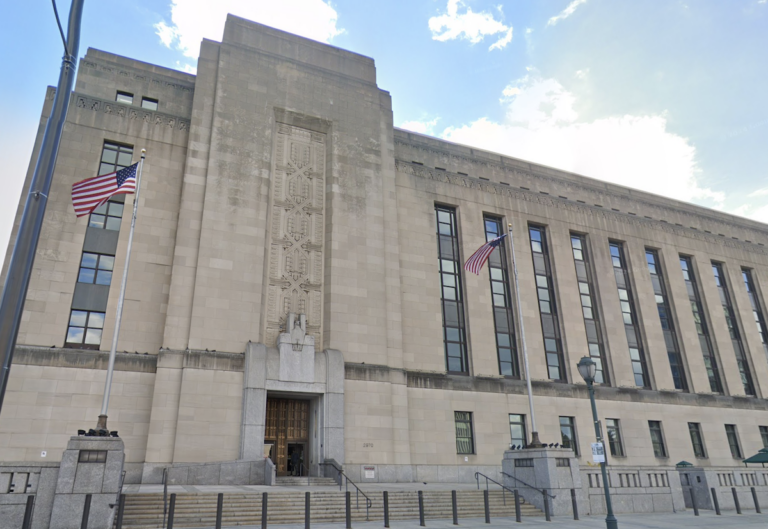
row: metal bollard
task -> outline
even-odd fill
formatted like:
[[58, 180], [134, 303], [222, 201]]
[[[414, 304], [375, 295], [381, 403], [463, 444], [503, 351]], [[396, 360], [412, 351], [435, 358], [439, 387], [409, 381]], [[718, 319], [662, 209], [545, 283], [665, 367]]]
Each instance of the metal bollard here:
[[737, 492], [734, 486], [731, 489], [737, 514], [742, 514]]
[[222, 523], [223, 501], [223, 493], [219, 493], [217, 499], [217, 505], [216, 522], [215, 529], [221, 529]]
[[352, 529], [351, 520], [351, 494], [348, 490], [345, 494], [346, 512], [346, 529]]
[[453, 525], [458, 525], [458, 521], [457, 498], [457, 494], [456, 490], [452, 490], [451, 492], [452, 502], [452, 509]]
[[88, 525], [88, 521], [92, 496], [90, 493], [85, 496], [85, 501], [83, 515], [81, 523], [81, 529], [87, 529]]
[[755, 506], [756, 513], [761, 513], [761, 509], [758, 500], [755, 487], [751, 487], [751, 492]]
[[22, 527], [22, 529], [31, 529], [32, 518], [35, 496], [33, 495], [28, 495], [25, 510]]
[[575, 489], [570, 489], [571, 497], [572, 501], [572, 505], [574, 520], [579, 520], [578, 507], [576, 493]]
[[118, 507], [116, 525], [116, 529], [122, 529], [123, 520], [125, 508], [126, 494], [121, 494], [118, 501]]
[[716, 515], [721, 515], [719, 504], [717, 497], [716, 491], [714, 487], [711, 487], [711, 492], [715, 509]]
[[390, 527], [389, 522], [389, 506], [388, 491], [384, 491], [383, 494], [384, 516], [384, 525], [385, 529]]
[[168, 514], [167, 529], [173, 529], [175, 509], [176, 497], [176, 493], [172, 493], [170, 496], [170, 501]]
[[262, 506], [261, 525], [262, 529], [267, 529], [268, 505], [268, 493], [264, 492], [262, 496]]
[[542, 492], [543, 496], [544, 506], [545, 517], [546, 521], [551, 521], [551, 518], [550, 507], [547, 494], [547, 490], [543, 488]]
[[514, 489], [515, 514], [516, 522], [520, 523], [522, 522], [521, 515], [521, 508], [520, 503], [519, 494], [517, 489]]
[[422, 491], [418, 491], [418, 496], [419, 516], [420, 526], [423, 527], [425, 526], [424, 510], [423, 497], [423, 493]]
[[305, 494], [305, 529], [310, 529], [310, 493], [308, 490]]
[[699, 516], [699, 512], [698, 507], [696, 503], [696, 501], [693, 487], [692, 487], [688, 490], [690, 490], [691, 499], [691, 503], [694, 511], [694, 516]]
[[490, 518], [489, 497], [489, 493], [487, 488], [483, 492], [484, 507], [485, 515], [485, 523], [490, 524]]

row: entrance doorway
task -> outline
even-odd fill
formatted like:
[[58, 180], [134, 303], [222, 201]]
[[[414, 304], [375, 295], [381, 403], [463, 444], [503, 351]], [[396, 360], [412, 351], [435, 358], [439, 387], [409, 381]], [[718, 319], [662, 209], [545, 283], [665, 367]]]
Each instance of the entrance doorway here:
[[300, 475], [306, 475], [308, 466], [308, 455], [307, 450], [309, 434], [309, 401], [305, 400], [274, 398], [267, 398], [267, 407], [265, 437], [264, 441], [265, 445], [273, 445], [270, 454], [270, 458], [275, 465], [277, 476]]

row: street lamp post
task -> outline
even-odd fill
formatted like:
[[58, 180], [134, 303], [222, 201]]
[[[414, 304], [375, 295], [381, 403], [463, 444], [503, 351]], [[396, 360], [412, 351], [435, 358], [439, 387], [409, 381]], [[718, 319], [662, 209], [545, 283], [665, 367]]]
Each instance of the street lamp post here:
[[[577, 364], [578, 371], [585, 381], [588, 389], [591, 405], [597, 441], [602, 444], [605, 452], [605, 444], [601, 434], [597, 412], [593, 385], [596, 372], [596, 364], [590, 357], [583, 357]], [[613, 512], [605, 461], [600, 463], [603, 480], [603, 485], [606, 503], [607, 514], [606, 519], [606, 529], [618, 529], [618, 522]]]

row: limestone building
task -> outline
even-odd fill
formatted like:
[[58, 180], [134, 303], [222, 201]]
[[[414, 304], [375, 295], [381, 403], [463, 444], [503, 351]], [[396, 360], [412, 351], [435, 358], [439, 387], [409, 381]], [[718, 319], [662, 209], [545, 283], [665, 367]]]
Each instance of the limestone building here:
[[[0, 420], [0, 462], [56, 461], [77, 429], [94, 427], [99, 412], [134, 196], [116, 198], [86, 219], [76, 220], [69, 198], [72, 183], [128, 165], [147, 150], [108, 424], [125, 441], [127, 482], [158, 483], [162, 468], [180, 464], [262, 459], [269, 452], [280, 474], [288, 473], [294, 451], [313, 476], [332, 458], [359, 481], [470, 481], [476, 471], [498, 476], [504, 451], [531, 441], [509, 237], [478, 276], [462, 271], [463, 261], [487, 240], [512, 229], [538, 428], [542, 441], [570, 446], [587, 469], [594, 435], [586, 389], [575, 367], [581, 356], [592, 356], [599, 364], [598, 410], [609, 441], [611, 468], [667, 472], [680, 460], [730, 473], [768, 443], [768, 379], [764, 290], [768, 284], [768, 227], [760, 223], [519, 160], [394, 128], [390, 94], [377, 86], [374, 60], [230, 16], [221, 42], [203, 40], [196, 76], [91, 49], [81, 59], [26, 304], [8, 392]], [[27, 186], [54, 94], [48, 89]]]

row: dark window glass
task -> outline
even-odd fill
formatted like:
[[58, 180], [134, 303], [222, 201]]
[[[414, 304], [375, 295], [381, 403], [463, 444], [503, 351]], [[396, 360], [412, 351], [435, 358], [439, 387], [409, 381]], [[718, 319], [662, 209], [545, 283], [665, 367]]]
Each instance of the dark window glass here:
[[576, 435], [575, 418], [573, 417], [563, 417], [559, 417], [561, 434], [561, 444], [563, 448], [571, 448], [577, 457], [579, 454], [578, 443]]
[[628, 340], [630, 357], [635, 384], [640, 387], [650, 387], [645, 355], [640, 336], [636, 309], [632, 294], [623, 243], [619, 242], [610, 242], [610, 251], [618, 292], [624, 325]]
[[725, 427], [727, 439], [731, 453], [733, 458], [738, 459], [742, 459], [742, 453], [739, 442], [737, 432], [736, 426], [731, 424], [726, 424]]
[[720, 296], [727, 326], [729, 331], [744, 389], [746, 395], [755, 396], [755, 391], [748, 359], [741, 337], [738, 323], [727, 285], [723, 264], [712, 262], [712, 269]]
[[454, 411], [455, 418], [456, 442], [457, 454], [474, 454], [474, 447], [472, 427], [472, 412], [466, 412]]
[[665, 280], [656, 250], [646, 249], [646, 258], [651, 278], [662, 329], [665, 339], [667, 354], [669, 360], [673, 381], [676, 389], [686, 391], [688, 390], [684, 367], [674, 323], [665, 284]]
[[703, 438], [701, 429], [701, 425], [698, 423], [688, 423], [689, 431], [694, 452], [695, 457], [700, 458], [706, 458], [706, 451], [705, 453]]
[[540, 226], [529, 225], [529, 232], [540, 313], [548, 372], [548, 377], [553, 380], [566, 382], [566, 378], [557, 309], [555, 301], [545, 228]]
[[525, 415], [521, 414], [509, 414], [509, 418], [511, 439], [511, 444], [520, 448], [527, 446], [527, 436], [525, 420]]
[[664, 442], [660, 421], [648, 421], [651, 439], [655, 457], [663, 458], [667, 457], [667, 454]]
[[468, 373], [468, 368], [461, 275], [456, 216], [455, 209], [436, 205], [438, 260], [441, 282], [444, 340], [447, 372]]
[[101, 342], [105, 314], [100, 312], [73, 310], [71, 312], [66, 339], [66, 345], [72, 347], [95, 348], [97, 350]]
[[605, 352], [602, 335], [602, 322], [599, 316], [594, 286], [593, 274], [585, 235], [571, 234], [571, 243], [576, 273], [583, 318], [585, 324], [589, 355], [596, 364], [595, 384], [608, 384], [609, 380], [605, 366]]
[[766, 325], [763, 313], [763, 305], [757, 290], [752, 270], [748, 269], [742, 269], [742, 275], [748, 295], [752, 309], [756, 327], [762, 343], [764, 351], [768, 357], [768, 338], [766, 335]]
[[158, 100], [144, 97], [142, 99], [141, 107], [148, 110], [155, 111], [158, 109]]
[[78, 282], [102, 285], [110, 285], [114, 266], [114, 256], [84, 252], [82, 258], [78, 278]]
[[[91, 214], [89, 218], [89, 226], [91, 227], [119, 231], [124, 205], [125, 195], [120, 194], [112, 197], [109, 201], [96, 208]], [[107, 142], [105, 142], [103, 147], [100, 165], [97, 175], [103, 175], [118, 171], [131, 165], [133, 154], [133, 147]]]
[[764, 448], [768, 448], [768, 426], [759, 426], [759, 430], [761, 437], [762, 443]]
[[616, 456], [621, 457], [625, 456], [620, 426], [620, 421], [617, 419], [606, 419], [605, 423], [606, 425], [606, 432], [610, 451], [612, 456]]
[[125, 92], [118, 91], [116, 94], [116, 102], [119, 102], [128, 104], [132, 104], [133, 102], [133, 94]]

